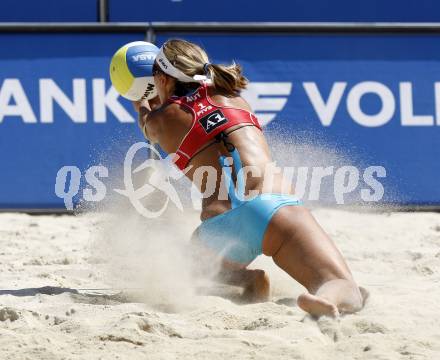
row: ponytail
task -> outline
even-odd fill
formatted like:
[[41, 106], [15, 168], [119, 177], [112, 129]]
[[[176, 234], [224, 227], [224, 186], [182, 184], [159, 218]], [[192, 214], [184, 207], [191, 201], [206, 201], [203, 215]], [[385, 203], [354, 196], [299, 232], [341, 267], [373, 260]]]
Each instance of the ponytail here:
[[235, 63], [235, 62], [228, 66], [217, 64], [208, 64], [204, 67], [207, 74], [211, 79], [214, 87], [220, 92], [228, 95], [232, 95], [237, 94], [242, 90], [246, 89], [248, 81], [242, 74], [242, 69], [240, 65]]
[[[212, 80], [213, 86], [221, 93], [228, 95], [235, 95], [246, 88], [248, 81], [242, 74], [242, 67], [234, 62], [230, 65], [213, 64], [209, 63], [208, 56], [204, 50], [196, 44], [180, 39], [170, 39], [162, 47], [164, 53], [169, 62], [186, 75], [192, 77], [196, 75], [205, 75]], [[200, 84], [196, 82], [183, 82], [176, 79], [176, 85], [175, 94], [180, 96], [189, 90]]]

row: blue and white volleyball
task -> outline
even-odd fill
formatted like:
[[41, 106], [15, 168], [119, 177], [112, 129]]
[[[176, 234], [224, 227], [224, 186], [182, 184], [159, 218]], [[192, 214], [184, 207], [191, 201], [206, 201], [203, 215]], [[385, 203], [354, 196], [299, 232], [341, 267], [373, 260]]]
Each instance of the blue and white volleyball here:
[[118, 49], [112, 58], [110, 66], [110, 77], [113, 86], [120, 95], [127, 99], [134, 101], [140, 100], [141, 98], [150, 99], [154, 98], [157, 94], [156, 88], [152, 72], [152, 68], [156, 57], [159, 51], [158, 47], [151, 43], [142, 41], [135, 41], [127, 44]]

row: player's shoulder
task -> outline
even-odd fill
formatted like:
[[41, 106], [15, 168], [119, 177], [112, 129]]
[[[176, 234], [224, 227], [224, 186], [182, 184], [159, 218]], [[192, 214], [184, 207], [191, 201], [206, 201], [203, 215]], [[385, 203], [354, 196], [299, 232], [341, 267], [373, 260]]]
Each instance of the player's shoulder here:
[[191, 104], [189, 104], [185, 101], [183, 101], [185, 97], [171, 97], [162, 107], [162, 112], [165, 116], [176, 117], [180, 116], [184, 116], [187, 114], [193, 114]]
[[175, 121], [184, 123], [185, 124], [192, 122], [192, 111], [181, 104], [167, 101], [167, 102], [163, 104], [158, 108], [150, 113], [150, 116], [164, 125], [174, 123]]

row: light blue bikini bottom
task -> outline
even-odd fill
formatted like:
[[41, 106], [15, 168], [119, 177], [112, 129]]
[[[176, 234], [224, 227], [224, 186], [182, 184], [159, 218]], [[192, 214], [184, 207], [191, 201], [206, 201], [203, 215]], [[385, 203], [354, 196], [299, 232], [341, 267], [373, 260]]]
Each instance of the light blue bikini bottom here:
[[238, 152], [235, 148], [231, 153], [234, 163], [234, 169], [236, 173], [237, 181], [237, 190], [235, 190], [231, 177], [231, 169], [224, 155], [219, 159], [222, 167], [225, 173], [226, 179], [229, 183], [228, 190], [232, 209], [221, 214], [205, 220], [197, 229], [196, 233], [200, 242], [209, 249], [220, 255], [227, 260], [242, 264], [248, 264], [254, 260], [258, 255], [262, 254], [262, 242], [267, 228], [274, 214], [281, 208], [285, 206], [292, 206], [301, 205], [301, 201], [292, 196], [279, 194], [261, 194], [249, 200], [242, 200], [244, 196], [237, 196], [244, 193], [244, 182], [241, 175], [241, 162]]

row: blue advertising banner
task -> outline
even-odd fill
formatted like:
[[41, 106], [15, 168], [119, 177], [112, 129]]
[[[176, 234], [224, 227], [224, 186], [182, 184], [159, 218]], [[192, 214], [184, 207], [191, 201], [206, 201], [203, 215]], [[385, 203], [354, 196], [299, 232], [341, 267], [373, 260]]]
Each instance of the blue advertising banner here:
[[[386, 178], [381, 180], [388, 192], [384, 196], [384, 201], [405, 204], [440, 204], [440, 189], [437, 184], [440, 171], [440, 58], [440, 44], [437, 36], [413, 36], [390, 35], [386, 36], [314, 35], [310, 36], [185, 36], [189, 40], [201, 44], [215, 61], [230, 63], [234, 59], [242, 64], [249, 79], [254, 83], [261, 83], [259, 87], [254, 87], [249, 99], [261, 120], [268, 122], [267, 130], [274, 129], [290, 136], [305, 134], [323, 145], [328, 144], [368, 165], [382, 165], [386, 170]], [[159, 43], [167, 39], [158, 38]]]
[[[383, 201], [404, 204], [440, 204], [440, 190], [437, 178], [440, 171], [440, 149], [438, 145], [440, 130], [440, 44], [436, 36], [352, 36], [348, 35], [278, 36], [228, 36], [222, 35], [184, 37], [199, 43], [208, 51], [213, 62], [229, 63], [234, 60], [242, 64], [251, 83], [244, 95], [265, 125], [267, 134], [279, 134], [300, 144], [304, 142], [323, 149], [334, 149], [348, 159], [347, 165], [382, 166], [386, 174], [376, 174], [385, 189]], [[110, 86], [108, 68], [111, 55], [122, 44], [143, 38], [143, 34], [20, 35], [0, 35], [3, 46], [0, 52], [0, 208], [64, 208], [64, 201], [55, 194], [55, 180], [60, 167], [72, 165], [83, 170], [107, 161], [122, 162], [128, 147], [142, 138], [135, 122], [135, 116], [129, 102], [120, 98]], [[324, 157], [310, 163], [327, 166]], [[158, 37], [158, 46], [164, 41], [165, 37]], [[295, 166], [304, 164], [291, 159]], [[288, 155], [294, 157], [294, 146]], [[302, 152], [307, 163], [307, 152]]]
[[137, 130], [130, 103], [120, 101], [118, 95], [111, 87], [108, 72], [111, 56], [117, 48], [130, 41], [143, 39], [144, 35], [128, 34], [18, 34], [14, 35], [1, 35], [0, 66], [0, 208], [63, 208], [65, 203], [53, 192], [57, 172], [62, 166], [73, 165], [83, 169], [96, 161], [96, 154], [102, 154], [108, 147], [108, 153], [116, 156], [119, 144], [142, 139]]
[[167, 0], [146, 2], [142, 0], [109, 0], [109, 13], [110, 21], [176, 21], [185, 22], [192, 21], [205, 22], [209, 21], [238, 22], [254, 22], [258, 21], [267, 22], [436, 22], [440, 21], [440, 3], [436, 0], [367, 0], [354, 1], [350, 0], [335, 0], [331, 1], [325, 0], [273, 0], [269, 2], [251, 2], [247, 0], [225, 0], [212, 6], [204, 0]]
[[19, 0], [0, 0], [0, 22], [94, 22], [98, 21], [98, 0], [77, 0], [73, 1], [63, 0]]

